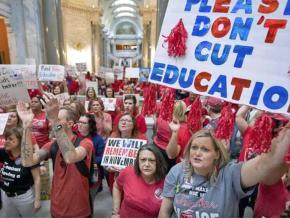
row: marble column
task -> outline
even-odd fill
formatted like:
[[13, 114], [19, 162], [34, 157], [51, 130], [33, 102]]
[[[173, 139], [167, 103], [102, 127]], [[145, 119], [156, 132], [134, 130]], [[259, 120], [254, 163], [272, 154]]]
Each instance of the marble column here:
[[63, 36], [62, 21], [61, 4], [61, 0], [42, 0], [43, 8], [43, 20], [45, 36], [45, 40], [47, 59], [47, 63], [50, 64], [63, 64], [66, 62], [64, 58], [65, 50], [63, 40], [64, 42]]

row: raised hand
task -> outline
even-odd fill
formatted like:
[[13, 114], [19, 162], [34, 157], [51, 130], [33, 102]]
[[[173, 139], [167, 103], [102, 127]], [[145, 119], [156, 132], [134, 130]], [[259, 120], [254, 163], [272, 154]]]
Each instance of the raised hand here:
[[172, 132], [177, 132], [180, 128], [180, 124], [178, 119], [174, 119], [173, 117], [173, 121], [169, 123], [169, 126]]
[[45, 93], [44, 97], [47, 103], [46, 102], [45, 108], [47, 119], [52, 123], [53, 123], [57, 122], [58, 118], [59, 109], [59, 105], [57, 99], [53, 97], [53, 95], [48, 94], [50, 93]]
[[22, 121], [23, 125], [23, 128], [27, 128], [32, 126], [32, 122], [33, 120], [34, 114], [33, 114], [31, 109], [27, 109], [27, 108], [24, 102], [18, 102], [16, 109], [17, 109], [17, 112], [19, 116]]

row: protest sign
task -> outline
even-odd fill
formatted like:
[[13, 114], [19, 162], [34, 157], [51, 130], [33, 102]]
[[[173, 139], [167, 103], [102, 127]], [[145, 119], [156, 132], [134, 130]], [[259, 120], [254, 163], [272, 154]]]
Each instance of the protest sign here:
[[116, 103], [116, 98], [102, 98], [102, 99], [104, 106], [104, 111], [115, 111]]
[[23, 76], [21, 72], [19, 71], [15, 71], [6, 65], [0, 65], [0, 106], [3, 106], [16, 105], [18, 101], [29, 102], [30, 102], [30, 97], [29, 97], [27, 89], [23, 82]]
[[[231, 102], [249, 105], [267, 111], [286, 113], [290, 113], [290, 75], [288, 71], [290, 64], [290, 48], [289, 43], [290, 27], [288, 22], [290, 18], [290, 1], [212, 1], [170, 0], [167, 9], [163, 23], [158, 44], [149, 79], [151, 82], [208, 96], [214, 96]], [[169, 36], [172, 30], [181, 18], [188, 36], [185, 40], [186, 45], [185, 56], [177, 56], [171, 53], [169, 57], [167, 38], [161, 36]]]
[[115, 167], [119, 169], [123, 169], [128, 166], [132, 166], [134, 163], [138, 151], [141, 146], [147, 143], [147, 141], [145, 140], [132, 139], [112, 138], [108, 138], [104, 152], [102, 160], [101, 165], [107, 167]]
[[64, 79], [64, 66], [58, 65], [39, 65], [39, 68], [38, 77], [40, 81], [63, 81]]
[[76, 63], [76, 68], [78, 72], [83, 72], [87, 70], [87, 64], [85, 63]]
[[149, 75], [150, 71], [150, 68], [140, 68], [139, 73], [139, 82], [147, 82], [148, 80]]
[[90, 87], [94, 88], [96, 95], [98, 94], [98, 82], [97, 82], [86, 80], [86, 90], [89, 86]]
[[65, 65], [65, 71], [66, 75], [74, 77], [78, 76], [77, 75], [77, 72], [76, 74], [77, 70], [75, 66], [67, 65]]
[[0, 66], [4, 67], [9, 70], [11, 74], [22, 74], [23, 78], [23, 82], [27, 89], [38, 89], [38, 86], [36, 72], [36, 66], [34, 65], [2, 65]]
[[139, 70], [141, 69], [137, 68], [126, 68], [126, 70], [125, 77], [128, 78], [139, 78]]
[[114, 75], [117, 80], [122, 80], [123, 78], [123, 67], [114, 67], [113, 69]]
[[0, 113], [0, 135], [3, 135], [6, 125], [9, 115], [9, 113]]
[[114, 83], [115, 79], [114, 74], [113, 72], [105, 72], [105, 79], [107, 84], [109, 84]]
[[70, 95], [69, 94], [65, 92], [66, 93], [62, 93], [54, 96], [58, 101], [60, 105], [63, 105], [63, 102], [68, 99], [70, 99]]

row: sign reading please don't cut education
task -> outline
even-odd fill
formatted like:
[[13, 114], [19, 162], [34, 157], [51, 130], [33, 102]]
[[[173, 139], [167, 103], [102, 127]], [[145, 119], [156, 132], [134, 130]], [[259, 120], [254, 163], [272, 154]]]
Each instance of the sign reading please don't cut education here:
[[[155, 56], [149, 78], [150, 82], [193, 92], [201, 95], [212, 96], [236, 103], [249, 105], [264, 110], [286, 114], [290, 114], [290, 39], [290, 1], [278, 0], [272, 1], [260, 0], [254, 1], [242, 0], [222, 1], [214, 0], [210, 1], [204, 0], [169, 0], [168, 6], [163, 23]], [[186, 46], [185, 55], [181, 56], [175, 56], [168, 52], [167, 37], [181, 19], [189, 38], [184, 37]]]

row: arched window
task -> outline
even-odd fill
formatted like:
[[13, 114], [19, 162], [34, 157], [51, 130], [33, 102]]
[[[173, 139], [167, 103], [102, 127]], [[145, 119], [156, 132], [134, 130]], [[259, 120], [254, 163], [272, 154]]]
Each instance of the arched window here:
[[116, 29], [116, 35], [136, 35], [136, 31], [135, 28], [133, 24], [129, 22], [124, 22], [120, 24], [119, 24]]

